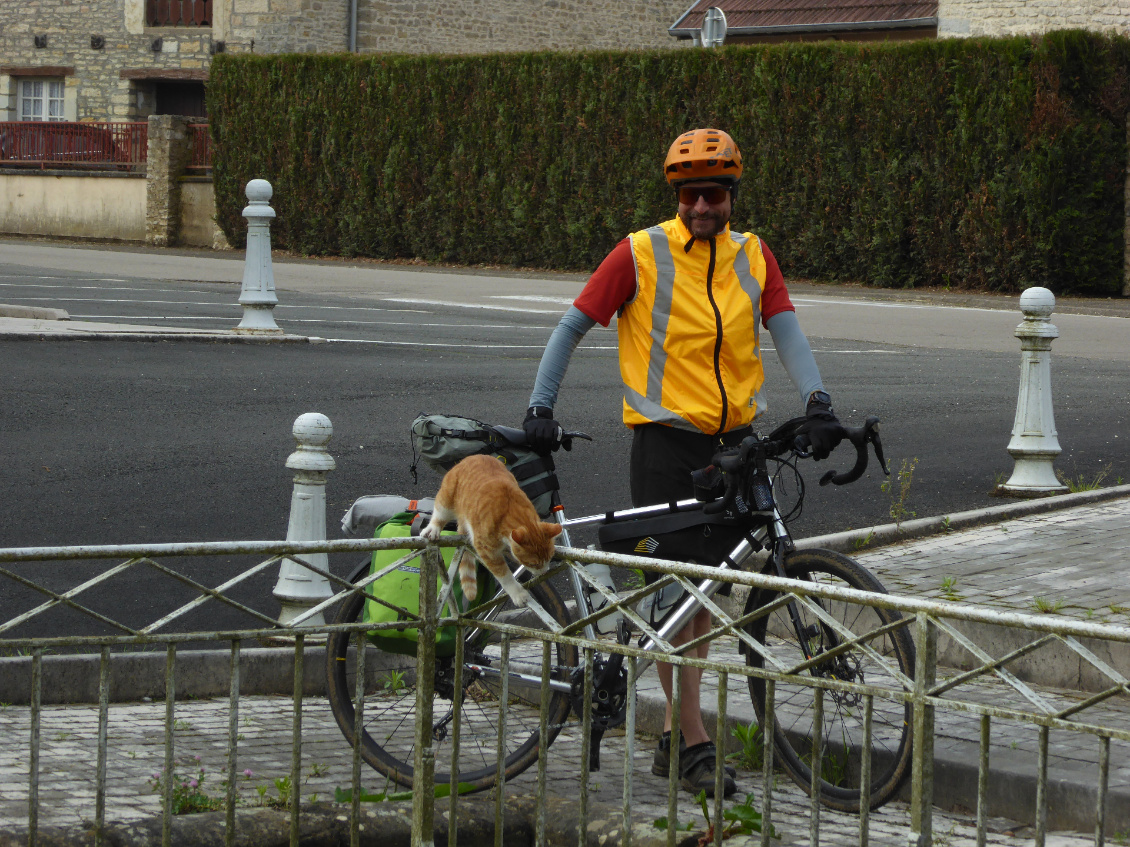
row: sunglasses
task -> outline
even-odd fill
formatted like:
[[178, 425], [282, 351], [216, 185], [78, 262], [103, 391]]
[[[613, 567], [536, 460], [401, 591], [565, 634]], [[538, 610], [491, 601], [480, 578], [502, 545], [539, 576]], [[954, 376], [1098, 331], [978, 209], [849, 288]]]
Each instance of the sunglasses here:
[[721, 186], [706, 186], [704, 187], [682, 187], [678, 189], [678, 197], [681, 204], [692, 206], [696, 204], [699, 197], [704, 198], [708, 204], [713, 205], [722, 204], [729, 194], [729, 189]]

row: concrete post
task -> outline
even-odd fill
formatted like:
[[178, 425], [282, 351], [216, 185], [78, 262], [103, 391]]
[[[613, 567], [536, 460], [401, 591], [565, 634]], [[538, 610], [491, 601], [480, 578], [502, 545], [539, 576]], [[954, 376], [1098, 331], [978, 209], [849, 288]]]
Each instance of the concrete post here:
[[1025, 320], [1016, 328], [1015, 334], [1021, 341], [1021, 365], [1019, 394], [1011, 441], [1007, 448], [1015, 461], [1014, 471], [1009, 480], [998, 488], [998, 493], [1010, 496], [1032, 497], [1062, 493], [1068, 489], [1056, 477], [1052, 462], [1061, 451], [1055, 430], [1050, 375], [1050, 353], [1052, 341], [1058, 337], [1058, 329], [1048, 320], [1054, 308], [1055, 299], [1051, 290], [1034, 286], [1021, 294], [1020, 305]]
[[[292, 426], [297, 449], [288, 458], [286, 467], [296, 471], [287, 536], [288, 541], [326, 541], [326, 507], [325, 490], [328, 473], [335, 469], [335, 462], [325, 447], [332, 435], [332, 424], [326, 416], [316, 413], [307, 413], [298, 417]], [[272, 593], [281, 603], [280, 623], [288, 623], [332, 594], [328, 579], [287, 558], [281, 563], [279, 579]], [[324, 553], [302, 555], [305, 562], [328, 571], [328, 555]], [[320, 613], [302, 623], [313, 626], [324, 625], [324, 616]]]
[[248, 222], [245, 266], [239, 303], [244, 306], [243, 318], [236, 331], [263, 333], [283, 332], [274, 321], [273, 310], [278, 301], [275, 292], [270, 241], [270, 220], [275, 217], [275, 213], [268, 203], [274, 192], [269, 182], [262, 179], [253, 179], [247, 185], [245, 191], [249, 203], [242, 213]]
[[146, 178], [146, 244], [163, 247], [175, 244], [179, 235], [181, 214], [180, 179], [191, 159], [192, 145], [187, 118], [173, 115], [153, 115], [148, 118]]

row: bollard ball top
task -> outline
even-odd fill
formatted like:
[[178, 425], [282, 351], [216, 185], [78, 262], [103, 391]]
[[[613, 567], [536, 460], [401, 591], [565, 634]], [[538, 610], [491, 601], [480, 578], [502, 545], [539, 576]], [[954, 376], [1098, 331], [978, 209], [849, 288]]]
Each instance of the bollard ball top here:
[[251, 202], [260, 202], [265, 203], [269, 201], [273, 195], [273, 188], [267, 180], [263, 179], [252, 179], [247, 184], [245, 191], [247, 199]]
[[332, 436], [332, 423], [328, 417], [319, 413], [306, 413], [296, 419], [293, 426], [293, 435], [297, 443], [305, 447], [326, 447]]
[[1027, 318], [1035, 319], [1048, 318], [1054, 310], [1055, 300], [1054, 294], [1049, 289], [1041, 287], [1032, 287], [1025, 290], [1020, 297], [1020, 308]]

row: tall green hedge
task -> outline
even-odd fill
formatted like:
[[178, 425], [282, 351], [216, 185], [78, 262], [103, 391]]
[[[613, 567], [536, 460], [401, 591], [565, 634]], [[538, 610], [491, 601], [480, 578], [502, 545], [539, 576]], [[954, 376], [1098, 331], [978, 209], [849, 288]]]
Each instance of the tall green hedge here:
[[787, 275], [900, 287], [931, 285], [1015, 291], [1036, 283], [1057, 292], [1118, 293], [1122, 284], [1130, 40], [1072, 31], [1031, 39], [926, 41], [882, 46], [794, 45], [652, 52], [533, 53], [480, 56], [216, 56], [207, 98], [216, 150], [214, 170], [219, 222], [233, 244], [244, 240], [243, 185], [260, 176], [275, 185], [273, 243], [304, 254], [386, 257], [582, 270], [593, 269], [623, 235], [674, 215], [674, 200], [661, 175], [661, 162], [673, 137], [691, 127], [713, 125], [730, 131], [745, 154], [746, 173], [732, 223], [759, 233], [771, 246]]

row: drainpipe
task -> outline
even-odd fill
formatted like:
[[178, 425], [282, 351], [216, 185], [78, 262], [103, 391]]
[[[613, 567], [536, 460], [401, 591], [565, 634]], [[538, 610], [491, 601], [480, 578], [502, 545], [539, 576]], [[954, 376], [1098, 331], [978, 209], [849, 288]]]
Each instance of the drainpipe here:
[[349, 0], [349, 18], [348, 41], [348, 51], [352, 53], [357, 53], [357, 19], [358, 5], [357, 0]]

